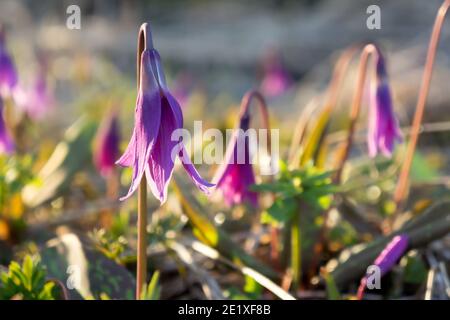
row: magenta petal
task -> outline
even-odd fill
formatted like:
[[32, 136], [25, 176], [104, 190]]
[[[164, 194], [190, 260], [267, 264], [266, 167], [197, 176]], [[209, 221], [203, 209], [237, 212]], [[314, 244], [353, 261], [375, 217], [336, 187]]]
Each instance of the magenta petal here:
[[167, 91], [166, 92], [165, 90], [164, 95], [174, 114], [176, 121], [178, 127], [181, 128], [183, 127], [183, 116], [181, 108], [179, 104], [173, 96]]
[[197, 187], [203, 192], [207, 194], [210, 192], [208, 188], [213, 187], [216, 185], [208, 182], [202, 178], [195, 167], [192, 163], [186, 150], [184, 146], [183, 147], [182, 145], [180, 153], [179, 151], [179, 156], [184, 168], [191, 178]]
[[401, 140], [401, 133], [398, 122], [393, 109], [392, 104], [391, 94], [385, 67], [384, 60], [380, 53], [378, 57], [376, 68], [376, 81], [372, 84], [371, 91], [371, 100], [369, 114], [368, 134], [367, 139], [368, 142], [369, 156], [374, 157], [381, 151], [387, 158], [391, 156], [396, 142]]
[[[238, 136], [243, 132], [236, 130], [233, 135], [226, 152], [225, 161], [219, 168], [213, 180], [213, 181], [217, 183], [217, 189], [221, 190], [226, 204], [229, 205], [238, 204], [247, 201], [256, 207], [258, 198], [256, 193], [251, 191], [250, 187], [255, 184], [255, 178], [250, 158], [249, 145], [248, 137], [242, 139]], [[240, 119], [240, 127], [243, 131], [248, 130], [250, 118], [246, 116]], [[238, 144], [240, 144], [245, 142], [244, 149], [244, 159], [240, 159], [238, 153]], [[243, 160], [244, 162], [240, 163]]]
[[119, 152], [119, 141], [120, 141], [118, 120], [117, 118], [117, 114], [113, 113], [103, 122], [97, 134], [95, 142], [94, 158], [94, 162], [97, 168], [101, 174], [105, 177], [110, 174], [114, 167], [115, 160]]
[[146, 170], [146, 174], [150, 188], [155, 197], [160, 200], [161, 204], [166, 201], [168, 184], [173, 171], [175, 158], [179, 151], [180, 145], [179, 141], [173, 141], [171, 137], [174, 130], [179, 128], [177, 125], [177, 120], [172, 110], [165, 99], [163, 99], [161, 109], [161, 119], [158, 136], [151, 152], [148, 162], [148, 166]]
[[16, 70], [13, 62], [11, 58], [5, 50], [0, 46], [0, 91], [2, 88], [6, 88], [11, 91], [17, 83], [18, 79]]
[[[122, 201], [130, 197], [135, 192], [139, 185], [146, 166], [148, 164], [152, 150], [155, 146], [161, 121], [161, 104], [159, 92], [154, 92], [150, 95], [139, 92], [138, 101], [135, 116], [135, 127], [134, 132], [128, 151], [132, 151], [134, 155], [133, 170], [133, 176], [129, 191], [126, 196], [119, 199]], [[131, 159], [127, 151], [125, 159]], [[122, 158], [118, 161], [122, 164], [130, 164], [125, 161], [120, 162]]]
[[124, 153], [124, 154], [114, 163], [123, 167], [130, 167], [134, 164], [135, 158], [135, 153], [134, 155], [135, 149], [135, 138], [136, 140], [135, 133], [135, 128], [133, 128], [133, 131], [132, 136], [128, 145]]
[[[374, 261], [373, 265], [377, 266], [380, 270], [380, 276], [383, 276], [391, 270], [396, 263], [405, 253], [408, 248], [409, 244], [409, 237], [405, 234], [401, 234], [394, 237], [386, 246]], [[367, 277], [365, 275], [361, 280], [357, 295], [359, 299], [362, 299], [365, 289], [367, 281]]]

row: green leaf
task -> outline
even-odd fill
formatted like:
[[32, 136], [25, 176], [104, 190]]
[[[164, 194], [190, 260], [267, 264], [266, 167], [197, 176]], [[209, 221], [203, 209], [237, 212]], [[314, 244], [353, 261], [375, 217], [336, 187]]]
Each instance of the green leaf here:
[[270, 208], [263, 212], [262, 221], [264, 223], [269, 223], [277, 225], [280, 224], [284, 224], [291, 220], [298, 210], [297, 202], [292, 198], [287, 198], [285, 199], [277, 199]]
[[300, 167], [305, 166], [308, 162], [313, 161], [316, 156], [317, 149], [321, 145], [326, 128], [330, 118], [330, 114], [327, 108], [324, 108], [311, 132], [306, 140], [306, 145], [300, 159]]
[[8, 300], [15, 296], [19, 295], [26, 300], [54, 300], [53, 290], [54, 284], [45, 283], [45, 278], [46, 274], [45, 270], [38, 259], [34, 259], [27, 255], [24, 259], [22, 266], [20, 266], [17, 262], [13, 261], [10, 263], [8, 271], [1, 274], [0, 281], [0, 299]]
[[160, 275], [159, 271], [155, 271], [149, 283], [144, 289], [142, 293], [141, 300], [159, 300], [160, 298], [161, 286], [160, 288], [159, 281]]
[[404, 280], [406, 283], [419, 284], [423, 283], [427, 276], [427, 269], [422, 259], [417, 255], [417, 251], [413, 251], [403, 258], [400, 265], [404, 265]]
[[327, 296], [329, 300], [341, 300], [341, 296], [334, 280], [333, 276], [329, 273], [325, 271], [322, 274], [322, 275], [325, 281], [326, 286]]

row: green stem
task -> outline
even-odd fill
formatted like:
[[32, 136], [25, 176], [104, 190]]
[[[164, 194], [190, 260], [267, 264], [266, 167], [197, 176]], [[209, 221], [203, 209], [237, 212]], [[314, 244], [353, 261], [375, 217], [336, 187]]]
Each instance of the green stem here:
[[300, 215], [298, 214], [291, 223], [291, 267], [293, 275], [293, 286], [296, 291], [299, 288], [301, 283], [302, 269], [301, 271], [302, 266], [301, 255], [301, 244], [300, 221]]

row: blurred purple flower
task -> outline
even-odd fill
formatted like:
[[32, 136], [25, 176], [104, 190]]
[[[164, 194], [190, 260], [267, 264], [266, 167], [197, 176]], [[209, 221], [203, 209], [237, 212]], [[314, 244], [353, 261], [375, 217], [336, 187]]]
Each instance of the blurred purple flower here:
[[255, 184], [255, 177], [250, 159], [249, 138], [245, 133], [249, 128], [250, 116], [247, 111], [240, 118], [239, 128], [234, 131], [232, 138], [227, 148], [224, 162], [219, 168], [213, 180], [217, 184], [217, 188], [222, 192], [225, 202], [229, 206], [247, 201], [254, 206], [257, 207], [258, 198], [257, 193], [249, 190], [250, 186]]
[[[409, 239], [406, 234], [402, 234], [394, 237], [387, 245], [372, 264], [380, 268], [380, 275], [381, 277], [390, 271], [399, 259], [403, 256], [407, 249], [409, 244]], [[358, 292], [358, 298], [362, 299], [367, 282], [367, 278], [366, 276], [362, 278]]]
[[387, 157], [391, 156], [396, 141], [401, 141], [402, 139], [400, 128], [392, 106], [391, 94], [388, 82], [388, 78], [386, 70], [384, 58], [382, 56], [380, 51], [378, 50], [376, 65], [376, 81], [372, 84], [371, 91], [371, 100], [369, 113], [368, 136], [368, 143], [369, 155], [372, 157], [376, 156], [380, 151]]
[[18, 79], [17, 73], [13, 61], [11, 57], [7, 51], [6, 46], [5, 36], [3, 32], [0, 27], [0, 93], [8, 94], [12, 92], [13, 88], [16, 86]]
[[160, 59], [159, 53], [153, 49], [148, 49], [143, 51], [141, 58], [140, 83], [135, 112], [135, 124], [132, 136], [126, 151], [116, 163], [125, 167], [133, 167], [133, 173], [131, 185], [127, 195], [120, 199], [124, 200], [128, 198], [137, 190], [144, 172], [151, 190], [155, 197], [160, 200], [161, 204], [165, 202], [167, 195], [167, 188], [174, 168], [175, 156], [179, 156], [183, 166], [198, 188], [206, 194], [213, 185], [202, 179], [191, 162], [181, 139], [174, 141], [170, 138], [174, 131], [183, 127], [183, 117], [181, 109], [177, 101], [170, 93], [167, 87]]
[[31, 89], [28, 93], [27, 97], [26, 110], [29, 117], [35, 120], [41, 120], [46, 116], [53, 105], [53, 98], [49, 90], [47, 83], [46, 75], [44, 71], [39, 72]]
[[116, 160], [119, 155], [119, 151], [120, 133], [118, 120], [117, 116], [117, 112], [113, 111], [109, 117], [102, 123], [95, 139], [94, 151], [93, 155], [94, 159], [94, 163], [96, 167], [102, 176], [107, 177], [112, 171], [114, 167]]
[[265, 96], [270, 97], [276, 97], [286, 92], [290, 88], [292, 84], [292, 80], [289, 74], [283, 65], [280, 57], [278, 53], [274, 50], [270, 50], [265, 57], [263, 61], [263, 77], [260, 89]]
[[3, 114], [3, 101], [0, 95], [0, 154], [4, 153], [9, 154], [11, 154], [14, 150], [14, 145], [12, 140], [7, 131], [6, 125], [4, 121]]

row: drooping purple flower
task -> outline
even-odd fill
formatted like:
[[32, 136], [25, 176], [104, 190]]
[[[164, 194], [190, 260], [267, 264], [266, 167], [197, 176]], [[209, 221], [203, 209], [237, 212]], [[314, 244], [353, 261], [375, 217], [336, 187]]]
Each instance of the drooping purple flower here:
[[388, 78], [384, 59], [379, 50], [377, 51], [376, 66], [376, 80], [372, 83], [371, 90], [371, 97], [369, 113], [368, 136], [368, 146], [369, 154], [372, 158], [380, 152], [387, 157], [391, 156], [393, 151], [395, 142], [402, 140], [401, 130], [400, 132], [399, 124], [393, 109], [392, 104], [391, 94], [388, 82]]
[[179, 104], [169, 91], [166, 84], [165, 77], [158, 52], [154, 49], [147, 49], [142, 52], [141, 59], [140, 83], [135, 111], [135, 124], [132, 136], [126, 151], [116, 163], [121, 166], [134, 168], [131, 185], [127, 195], [120, 200], [128, 199], [137, 189], [144, 174], [154, 196], [162, 203], [166, 201], [168, 184], [173, 172], [175, 160], [178, 155], [188, 174], [200, 190], [206, 193], [213, 185], [203, 180], [190, 160], [181, 138], [177, 140], [171, 139], [174, 131], [183, 127], [183, 115]]
[[235, 130], [226, 152], [224, 162], [219, 168], [213, 180], [217, 184], [217, 189], [221, 191], [226, 204], [230, 206], [234, 204], [239, 204], [246, 201], [256, 207], [258, 201], [258, 197], [257, 193], [250, 190], [250, 186], [255, 185], [255, 178], [250, 158], [249, 135], [245, 134], [249, 128], [250, 116], [246, 111], [241, 117], [238, 129]]
[[104, 122], [101, 125], [96, 136], [95, 141], [93, 157], [94, 163], [96, 167], [102, 176], [107, 177], [111, 173], [114, 168], [116, 160], [119, 154], [120, 130], [116, 111], [113, 111], [110, 116], [106, 118]]
[[3, 116], [3, 101], [0, 95], [0, 154], [4, 153], [7, 154], [11, 154], [14, 150], [14, 144], [11, 138], [8, 133], [5, 122]]
[[[406, 234], [402, 234], [396, 236], [390, 241], [379, 255], [375, 260], [373, 264], [379, 268], [381, 277], [390, 271], [399, 259], [403, 256], [407, 249], [409, 244], [409, 239]], [[367, 278], [366, 276], [362, 278], [358, 292], [358, 298], [362, 299], [367, 282]]]
[[289, 74], [283, 65], [282, 61], [278, 54], [275, 50], [270, 50], [264, 59], [263, 64], [263, 77], [260, 89], [263, 94], [268, 97], [275, 97], [279, 96], [285, 92], [290, 88], [292, 84], [292, 80]]
[[16, 69], [13, 61], [7, 50], [6, 45], [5, 37], [0, 25], [0, 93], [5, 94], [10, 94], [16, 85], [18, 80]]

